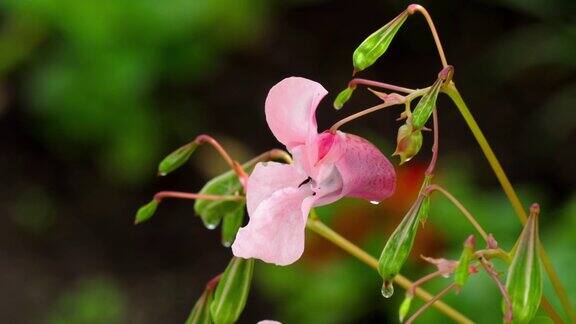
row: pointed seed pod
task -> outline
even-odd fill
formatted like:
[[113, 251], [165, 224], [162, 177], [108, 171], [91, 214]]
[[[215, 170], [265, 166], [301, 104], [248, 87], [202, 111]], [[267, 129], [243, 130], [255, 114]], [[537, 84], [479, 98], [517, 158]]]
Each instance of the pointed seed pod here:
[[355, 89], [355, 87], [347, 87], [347, 88], [341, 91], [337, 96], [333, 104], [334, 108], [337, 110], [341, 109], [346, 102], [350, 99]]
[[423, 95], [414, 109], [412, 116], [412, 124], [414, 128], [419, 130], [423, 128], [430, 117], [436, 105], [438, 94], [442, 85], [442, 79], [437, 79], [427, 92]]
[[400, 271], [410, 254], [417, 231], [418, 225], [418, 215], [424, 197], [420, 195], [389, 238], [380, 256], [378, 270], [384, 281], [382, 289], [384, 297], [391, 297], [391, 292], [393, 292], [392, 283], [393, 279]]
[[385, 53], [396, 34], [403, 24], [408, 16], [408, 12], [404, 11], [387, 24], [376, 31], [365, 39], [356, 49], [353, 54], [353, 65], [355, 73], [363, 70], [375, 63], [379, 57]]
[[422, 203], [422, 204], [418, 213], [418, 218], [421, 224], [424, 225], [429, 214], [430, 208], [430, 196], [427, 194], [425, 192], [427, 188], [431, 183], [433, 176], [434, 175], [426, 174], [421, 187], [420, 190], [419, 194], [424, 196]]
[[207, 288], [202, 295], [198, 300], [194, 306], [185, 323], [186, 324], [211, 324], [212, 322], [210, 314], [210, 307], [213, 300], [213, 291]]
[[408, 294], [406, 294], [405, 298], [401, 304], [399, 308], [399, 321], [402, 323], [404, 320], [410, 309], [412, 300], [413, 300], [413, 296]]
[[475, 242], [475, 235], [470, 235], [465, 241], [463, 246], [463, 250], [460, 257], [457, 268], [456, 267], [454, 278], [455, 283], [460, 287], [464, 286], [464, 285], [468, 279], [469, 275], [469, 269], [470, 261], [474, 258]]
[[152, 217], [157, 209], [159, 203], [160, 202], [154, 199], [153, 200], [138, 209], [135, 219], [134, 224], [139, 224], [146, 221]]
[[251, 283], [254, 264], [254, 259], [245, 259], [233, 257], [222, 276], [215, 291], [214, 300], [210, 308], [210, 313], [215, 324], [228, 324], [235, 323], [240, 316], [245, 306]]
[[191, 156], [198, 146], [197, 142], [191, 142], [177, 149], [164, 158], [160, 163], [158, 167], [158, 173], [160, 176], [164, 176], [172, 172], [182, 166]]
[[542, 289], [541, 262], [539, 252], [539, 248], [538, 217], [540, 209], [538, 204], [533, 204], [530, 209], [530, 215], [518, 240], [512, 261], [508, 271], [506, 283], [506, 288], [511, 299], [514, 322], [523, 323], [529, 322], [535, 315], [539, 307], [542, 295]]

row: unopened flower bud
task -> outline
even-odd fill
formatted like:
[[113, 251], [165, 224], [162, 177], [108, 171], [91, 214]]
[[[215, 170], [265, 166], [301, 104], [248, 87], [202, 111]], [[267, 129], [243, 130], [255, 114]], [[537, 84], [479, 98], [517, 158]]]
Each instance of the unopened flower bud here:
[[158, 205], [159, 205], [159, 201], [155, 199], [153, 199], [153, 200], [138, 209], [135, 219], [134, 223], [139, 224], [146, 221], [152, 217], [157, 209]]
[[225, 271], [221, 277], [215, 292], [214, 299], [210, 308], [210, 313], [215, 324], [228, 324], [235, 323], [240, 316], [245, 306], [251, 283], [254, 264], [254, 259], [245, 259], [233, 257]]
[[375, 63], [378, 58], [385, 53], [396, 34], [403, 24], [408, 16], [408, 12], [404, 11], [391, 21], [366, 38], [356, 49], [353, 54], [353, 61], [354, 71], [358, 72], [363, 70]]
[[395, 151], [392, 155], [398, 155], [400, 158], [400, 164], [404, 163], [411, 160], [419, 151], [422, 145], [423, 139], [422, 133], [419, 129], [415, 130], [411, 123], [406, 123], [399, 128], [397, 138], [397, 146]]
[[159, 165], [158, 169], [158, 173], [160, 176], [164, 176], [179, 168], [181, 166], [187, 161], [199, 145], [194, 141], [179, 148], [171, 153], [162, 160]]
[[337, 96], [333, 104], [334, 108], [337, 110], [341, 109], [346, 102], [350, 99], [355, 89], [355, 87], [347, 87], [347, 88], [341, 91]]
[[539, 307], [542, 295], [543, 284], [541, 273], [541, 262], [539, 252], [538, 216], [540, 211], [538, 204], [533, 204], [530, 210], [530, 215], [518, 240], [512, 261], [508, 271], [506, 286], [512, 305], [513, 320], [522, 323], [528, 323], [533, 318]]
[[457, 268], [456, 267], [454, 278], [455, 283], [460, 287], [464, 286], [464, 285], [468, 279], [469, 275], [469, 269], [470, 261], [474, 258], [475, 243], [475, 239], [474, 235], [470, 235], [464, 243], [463, 250], [460, 257]]

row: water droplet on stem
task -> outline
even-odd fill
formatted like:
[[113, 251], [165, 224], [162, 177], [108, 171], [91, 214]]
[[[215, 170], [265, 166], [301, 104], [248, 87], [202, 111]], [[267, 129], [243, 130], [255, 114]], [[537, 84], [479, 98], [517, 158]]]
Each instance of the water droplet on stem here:
[[374, 205], [377, 205], [381, 202], [377, 201], [370, 201], [370, 203]]

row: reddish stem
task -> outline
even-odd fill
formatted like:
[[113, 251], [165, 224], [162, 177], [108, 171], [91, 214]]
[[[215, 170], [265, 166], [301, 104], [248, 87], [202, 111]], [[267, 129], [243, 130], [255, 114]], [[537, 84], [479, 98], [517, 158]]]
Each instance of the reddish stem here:
[[363, 85], [381, 88], [399, 92], [407, 93], [411, 93], [415, 91], [414, 89], [413, 89], [397, 86], [390, 84], [380, 82], [371, 80], [359, 78], [354, 78], [349, 82], [348, 87], [350, 88], [354, 88], [358, 85]]
[[442, 275], [442, 271], [435, 271], [437, 272], [430, 273], [415, 281], [414, 282], [410, 288], [406, 291], [406, 295], [411, 296], [413, 296], [417, 288], [425, 283], [438, 277]]
[[438, 153], [439, 147], [439, 126], [437, 113], [437, 109], [436, 106], [433, 110], [433, 120], [434, 134], [433, 139], [434, 137], [434, 142], [432, 148], [432, 157], [428, 167], [426, 171], [425, 172], [426, 175], [430, 175], [433, 174], [437, 160]]
[[410, 324], [436, 301], [443, 297], [445, 295], [452, 289], [457, 285], [453, 283], [452, 283], [445, 288], [431, 299], [413, 314], [406, 322], [406, 324]]
[[191, 200], [199, 199], [208, 200], [243, 200], [244, 198], [243, 196], [229, 195], [212, 195], [192, 193], [185, 192], [169, 191], [162, 191], [154, 194], [154, 200], [159, 202], [166, 198], [190, 199]]
[[197, 136], [194, 142], [200, 145], [207, 143], [213, 146], [231, 168], [235, 172], [244, 188], [246, 187], [246, 183], [248, 176], [243, 169], [239, 163], [231, 158], [227, 152], [220, 144], [217, 140], [208, 135], [203, 134], [198, 136]]
[[215, 289], [223, 274], [224, 273], [221, 273], [211, 279], [206, 285], [205, 289], [208, 290], [213, 290]]

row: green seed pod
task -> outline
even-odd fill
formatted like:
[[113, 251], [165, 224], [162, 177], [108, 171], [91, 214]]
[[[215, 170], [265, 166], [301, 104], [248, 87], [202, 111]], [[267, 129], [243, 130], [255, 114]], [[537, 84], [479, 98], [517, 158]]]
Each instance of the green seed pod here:
[[216, 289], [213, 302], [210, 308], [210, 313], [215, 324], [230, 324], [236, 322], [244, 309], [250, 288], [254, 264], [254, 259], [245, 259], [233, 257], [221, 278]]
[[439, 78], [422, 97], [416, 106], [412, 114], [412, 124], [415, 130], [419, 130], [423, 128], [430, 117], [436, 105], [438, 94], [442, 85], [442, 79]]
[[420, 195], [389, 238], [380, 256], [378, 270], [384, 281], [383, 289], [382, 289], [384, 297], [391, 297], [393, 290], [391, 289], [392, 285], [392, 281], [399, 272], [410, 254], [417, 231], [418, 225], [418, 215], [424, 197]]
[[420, 189], [419, 194], [424, 196], [420, 209], [418, 213], [418, 219], [423, 226], [429, 214], [430, 208], [430, 196], [424, 193], [426, 189], [431, 183], [433, 176], [433, 175], [426, 174], [424, 179], [422, 185]]
[[412, 300], [413, 300], [413, 296], [407, 294], [405, 298], [401, 304], [399, 308], [399, 321], [402, 323], [404, 320], [410, 309]]
[[195, 142], [191, 142], [179, 148], [171, 153], [162, 160], [159, 165], [158, 169], [158, 173], [160, 176], [164, 176], [172, 172], [177, 169], [181, 166], [187, 161], [199, 145]]
[[392, 155], [398, 155], [400, 158], [400, 165], [411, 160], [419, 151], [421, 149], [423, 138], [421, 131], [418, 129], [416, 129], [408, 122], [399, 128], [397, 138], [397, 146], [395, 151]]
[[460, 287], [464, 286], [464, 285], [468, 279], [469, 275], [469, 265], [474, 256], [475, 243], [475, 239], [474, 235], [470, 235], [464, 243], [463, 250], [460, 257], [457, 268], [456, 267], [454, 278], [455, 283]]
[[533, 204], [530, 209], [530, 215], [518, 240], [512, 261], [508, 271], [506, 283], [506, 287], [512, 303], [513, 321], [519, 323], [527, 323], [533, 318], [537, 311], [541, 301], [543, 285], [541, 273], [541, 262], [539, 252], [539, 242], [538, 223], [539, 207], [537, 204]]
[[198, 300], [194, 306], [185, 323], [186, 324], [211, 324], [212, 320], [210, 314], [210, 307], [213, 300], [213, 291], [207, 288], [202, 295]]
[[245, 203], [241, 203], [235, 211], [229, 213], [223, 216], [221, 238], [222, 245], [226, 247], [230, 247], [234, 241], [237, 233], [243, 222], [245, 214]]
[[347, 87], [347, 88], [341, 91], [337, 96], [333, 104], [334, 108], [337, 110], [341, 109], [346, 102], [350, 99], [355, 89], [355, 87]]
[[403, 24], [408, 16], [408, 12], [404, 10], [401, 14], [366, 38], [356, 49], [353, 54], [353, 61], [354, 71], [358, 72], [363, 70], [375, 63], [378, 58], [385, 53], [396, 34]]
[[158, 205], [159, 205], [159, 201], [155, 200], [151, 201], [145, 205], [139, 208], [136, 214], [135, 220], [134, 224], [139, 224], [146, 221], [152, 217], [157, 209]]

